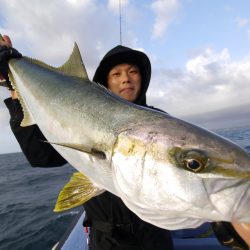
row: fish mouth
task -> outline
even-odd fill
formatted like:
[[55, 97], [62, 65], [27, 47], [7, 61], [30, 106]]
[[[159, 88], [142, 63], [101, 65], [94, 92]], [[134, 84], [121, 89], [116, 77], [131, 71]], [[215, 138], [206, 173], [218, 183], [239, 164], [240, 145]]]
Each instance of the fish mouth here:
[[232, 220], [232, 222], [241, 222], [239, 223], [245, 222], [249, 223], [250, 221], [250, 183], [248, 183], [248, 187], [247, 185], [245, 189], [241, 194], [238, 200], [233, 209]]
[[250, 209], [249, 211], [250, 203], [250, 183], [244, 179], [238, 180], [230, 180], [230, 186], [228, 183], [229, 180], [223, 179], [216, 179], [212, 182], [210, 178], [210, 182], [203, 181], [208, 196], [210, 201], [210, 205], [212, 206], [214, 211], [217, 215], [219, 220], [229, 221], [246, 222], [250, 222]]

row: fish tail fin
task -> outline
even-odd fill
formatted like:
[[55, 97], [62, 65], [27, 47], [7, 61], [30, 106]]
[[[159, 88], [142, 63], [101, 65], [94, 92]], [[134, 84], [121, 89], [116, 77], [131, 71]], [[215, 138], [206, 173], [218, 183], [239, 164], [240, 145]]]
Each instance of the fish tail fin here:
[[24, 127], [32, 125], [36, 123], [32, 115], [32, 114], [29, 109], [27, 104], [26, 103], [24, 99], [20, 93], [14, 78], [10, 70], [9, 72], [9, 76], [10, 82], [12, 86], [16, 92], [22, 108], [23, 114], [23, 119], [20, 125], [22, 127]]

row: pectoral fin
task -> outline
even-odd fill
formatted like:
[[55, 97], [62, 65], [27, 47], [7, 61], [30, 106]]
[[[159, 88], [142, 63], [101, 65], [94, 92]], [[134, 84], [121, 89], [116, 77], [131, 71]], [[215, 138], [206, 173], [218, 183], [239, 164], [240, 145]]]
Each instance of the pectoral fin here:
[[7, 87], [8, 89], [9, 86], [6, 80], [0, 80], [0, 86], [5, 87]]
[[86, 153], [100, 159], [106, 160], [106, 156], [104, 152], [94, 148], [86, 146], [80, 144], [68, 143], [62, 143], [46, 141], [42, 141], [49, 143], [53, 145], [56, 145], [69, 148], [82, 152]]
[[64, 187], [61, 191], [58, 197], [54, 210], [55, 212], [59, 212], [67, 210], [78, 206], [81, 205], [93, 197], [98, 195], [106, 191], [96, 186], [83, 174], [79, 172], [75, 172], [77, 173], [74, 173], [70, 180]]

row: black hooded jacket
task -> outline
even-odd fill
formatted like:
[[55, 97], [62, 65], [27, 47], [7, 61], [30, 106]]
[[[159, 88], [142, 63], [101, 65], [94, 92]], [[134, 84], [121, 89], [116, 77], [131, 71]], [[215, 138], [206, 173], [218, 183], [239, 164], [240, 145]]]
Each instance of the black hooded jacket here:
[[[162, 250], [173, 249], [170, 233], [166, 230], [161, 229], [143, 221], [139, 218], [131, 211], [126, 207], [120, 198], [106, 191], [105, 193], [93, 198], [84, 204], [84, 206], [88, 219], [85, 223], [92, 226], [90, 241], [90, 249], [94, 250], [119, 249], [135, 249]], [[33, 125], [28, 127], [19, 127], [23, 116], [19, 100], [5, 99], [5, 103], [9, 110], [11, 116], [10, 123], [11, 128], [23, 152], [30, 163], [32, 167], [58, 167], [64, 165], [66, 161], [50, 144], [42, 142], [46, 139], [41, 132], [37, 125]], [[142, 87], [141, 94], [135, 102], [142, 106], [146, 106], [146, 93], [149, 84], [151, 73], [151, 67], [149, 59], [144, 53], [119, 45], [108, 52], [100, 63], [94, 76], [93, 80], [105, 86], [107, 74], [112, 67], [120, 63], [131, 63], [135, 64], [139, 67], [142, 79]]]
[[140, 71], [142, 82], [142, 87], [140, 95], [135, 103], [142, 106], [146, 106], [146, 93], [149, 85], [151, 74], [151, 64], [149, 59], [145, 53], [120, 45], [118, 45], [112, 49], [104, 56], [99, 65], [97, 69], [93, 78], [93, 81], [97, 82], [107, 87], [107, 76], [109, 71], [116, 65], [123, 63], [127, 63], [134, 64], [138, 66]]

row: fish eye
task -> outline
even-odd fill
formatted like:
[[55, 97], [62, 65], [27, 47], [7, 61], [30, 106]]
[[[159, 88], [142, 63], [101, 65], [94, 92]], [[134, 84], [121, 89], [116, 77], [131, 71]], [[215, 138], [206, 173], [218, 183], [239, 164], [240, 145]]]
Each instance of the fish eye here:
[[186, 167], [187, 169], [192, 171], [194, 172], [198, 172], [203, 169], [202, 163], [195, 159], [186, 159], [188, 160], [184, 160], [183, 163]]
[[204, 169], [208, 164], [208, 158], [205, 152], [204, 152], [200, 150], [192, 149], [190, 150], [185, 150], [181, 152], [179, 158], [180, 156], [179, 161], [184, 169], [188, 169], [187, 170], [195, 173], [203, 171]]
[[192, 148], [188, 149], [184, 149], [180, 147], [172, 147], [168, 152], [169, 156], [169, 160], [178, 167], [191, 172], [194, 173], [198, 173], [206, 171], [206, 168], [211, 166], [210, 158], [206, 152], [200, 149]]

